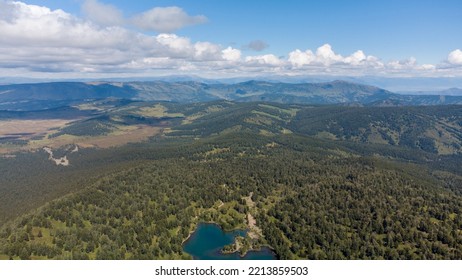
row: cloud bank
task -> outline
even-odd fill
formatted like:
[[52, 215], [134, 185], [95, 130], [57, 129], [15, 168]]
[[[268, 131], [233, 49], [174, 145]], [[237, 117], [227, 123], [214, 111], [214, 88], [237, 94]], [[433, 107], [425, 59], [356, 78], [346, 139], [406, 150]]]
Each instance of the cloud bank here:
[[[206, 77], [218, 77], [273, 74], [284, 75], [308, 75], [312, 74], [341, 75], [388, 75], [409, 76], [462, 75], [462, 51], [457, 49], [448, 54], [447, 59], [438, 65], [419, 64], [415, 58], [410, 58], [385, 62], [375, 56], [367, 54], [361, 49], [347, 55], [338, 54], [330, 44], [325, 44], [314, 50], [308, 49], [304, 50], [296, 49], [283, 56], [269, 53], [258, 55], [242, 55], [247, 48], [262, 52], [269, 45], [262, 41], [252, 41], [243, 50], [206, 41], [194, 41], [189, 38], [176, 35], [171, 32], [192, 25], [206, 23], [206, 16], [191, 16], [178, 7], [155, 8], [129, 18], [124, 17], [123, 13], [116, 7], [93, 0], [83, 2], [82, 11], [85, 17], [81, 18], [58, 9], [54, 10], [44, 7], [17, 2], [0, 0], [0, 76], [17, 75], [53, 75], [65, 77], [130, 76], [164, 75], [169, 74], [194, 74]], [[159, 32], [154, 35], [142, 32], [144, 30]]]

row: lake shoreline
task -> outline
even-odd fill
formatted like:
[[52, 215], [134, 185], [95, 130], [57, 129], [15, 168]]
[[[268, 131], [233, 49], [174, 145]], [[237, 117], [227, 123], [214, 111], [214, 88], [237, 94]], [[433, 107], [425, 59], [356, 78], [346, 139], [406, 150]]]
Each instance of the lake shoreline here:
[[[268, 246], [259, 244], [258, 248], [254, 246], [249, 246], [248, 242], [253, 239], [249, 238], [247, 229], [244, 230], [240, 229], [229, 231], [225, 231], [219, 224], [212, 222], [198, 222], [195, 230], [190, 232], [190, 233], [183, 243], [183, 251], [191, 256], [195, 259], [258, 259], [277, 259], [277, 254]], [[247, 249], [245, 251], [241, 251], [242, 247], [238, 245], [231, 250], [227, 250], [226, 246], [235, 246], [236, 240], [238, 240], [242, 238], [242, 242], [246, 242]]]
[[181, 244], [183, 245], [184, 243], [188, 241], [194, 232], [196, 232], [197, 228], [199, 224], [213, 224], [218, 226], [224, 232], [232, 232], [238, 230], [248, 231], [248, 229], [244, 228], [234, 228], [230, 230], [224, 230], [222, 226], [215, 222], [209, 221], [198, 221], [198, 222], [194, 224], [194, 229], [189, 231], [189, 233], [187, 237], [183, 240]]

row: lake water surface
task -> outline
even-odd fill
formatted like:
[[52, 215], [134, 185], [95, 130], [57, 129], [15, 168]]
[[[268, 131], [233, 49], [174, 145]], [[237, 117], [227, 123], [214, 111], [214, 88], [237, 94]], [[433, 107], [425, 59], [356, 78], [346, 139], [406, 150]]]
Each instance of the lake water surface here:
[[242, 259], [238, 253], [228, 254], [222, 254], [221, 249], [225, 246], [233, 243], [236, 236], [245, 236], [247, 233], [243, 230], [236, 230], [229, 232], [223, 231], [217, 224], [205, 223], [200, 223], [196, 230], [184, 244], [183, 249], [184, 251], [193, 256], [194, 259], [201, 260], [231, 260], [235, 259], [237, 260], [241, 259], [252, 260], [272, 260], [277, 259], [275, 255], [269, 248], [264, 247], [259, 251], [249, 251]]

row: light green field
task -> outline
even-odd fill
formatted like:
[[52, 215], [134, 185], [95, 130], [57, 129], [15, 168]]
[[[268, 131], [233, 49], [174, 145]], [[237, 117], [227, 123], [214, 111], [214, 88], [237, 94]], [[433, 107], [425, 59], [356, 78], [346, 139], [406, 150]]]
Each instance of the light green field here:
[[270, 114], [265, 112], [253, 110], [252, 113], [255, 114], [264, 116], [268, 117], [281, 121], [283, 121], [283, 119], [278, 116]]
[[265, 104], [259, 104], [260, 107], [271, 109], [277, 110], [282, 113], [290, 115], [292, 117], [294, 117], [299, 110], [299, 109], [294, 108], [288, 109], [284, 109], [277, 107]]
[[183, 117], [185, 116], [181, 113], [168, 113], [168, 109], [160, 104], [157, 104], [152, 107], [141, 107], [135, 112], [138, 114], [145, 117]]

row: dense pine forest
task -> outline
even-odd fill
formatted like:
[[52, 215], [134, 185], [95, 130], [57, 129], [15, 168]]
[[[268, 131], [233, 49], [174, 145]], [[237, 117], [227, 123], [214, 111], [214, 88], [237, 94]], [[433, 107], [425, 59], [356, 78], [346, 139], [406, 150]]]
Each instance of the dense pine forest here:
[[[261, 231], [261, 237], [251, 241], [255, 247], [266, 245], [273, 249], [279, 259], [462, 259], [462, 193], [461, 148], [462, 106], [379, 108], [365, 107], [288, 105], [265, 103], [241, 103], [215, 101], [208, 103], [189, 104], [161, 103], [128, 103], [116, 109], [107, 110], [87, 120], [75, 122], [48, 136], [51, 140], [82, 135], [86, 137], [110, 135], [114, 130], [137, 123], [162, 128], [162, 132], [142, 142], [107, 148], [82, 148], [74, 154], [72, 144], [55, 150], [55, 156], [67, 156], [71, 164], [64, 166], [51, 164], [43, 150], [15, 152], [14, 157], [0, 158], [3, 175], [0, 179], [1, 205], [0, 258], [9, 259], [191, 259], [189, 255], [183, 252], [182, 245], [199, 222], [216, 222], [225, 230], [248, 227], [248, 214], [252, 215]], [[247, 199], [250, 195], [256, 205], [250, 206]], [[156, 113], [150, 112], [143, 108], [156, 108]]]

